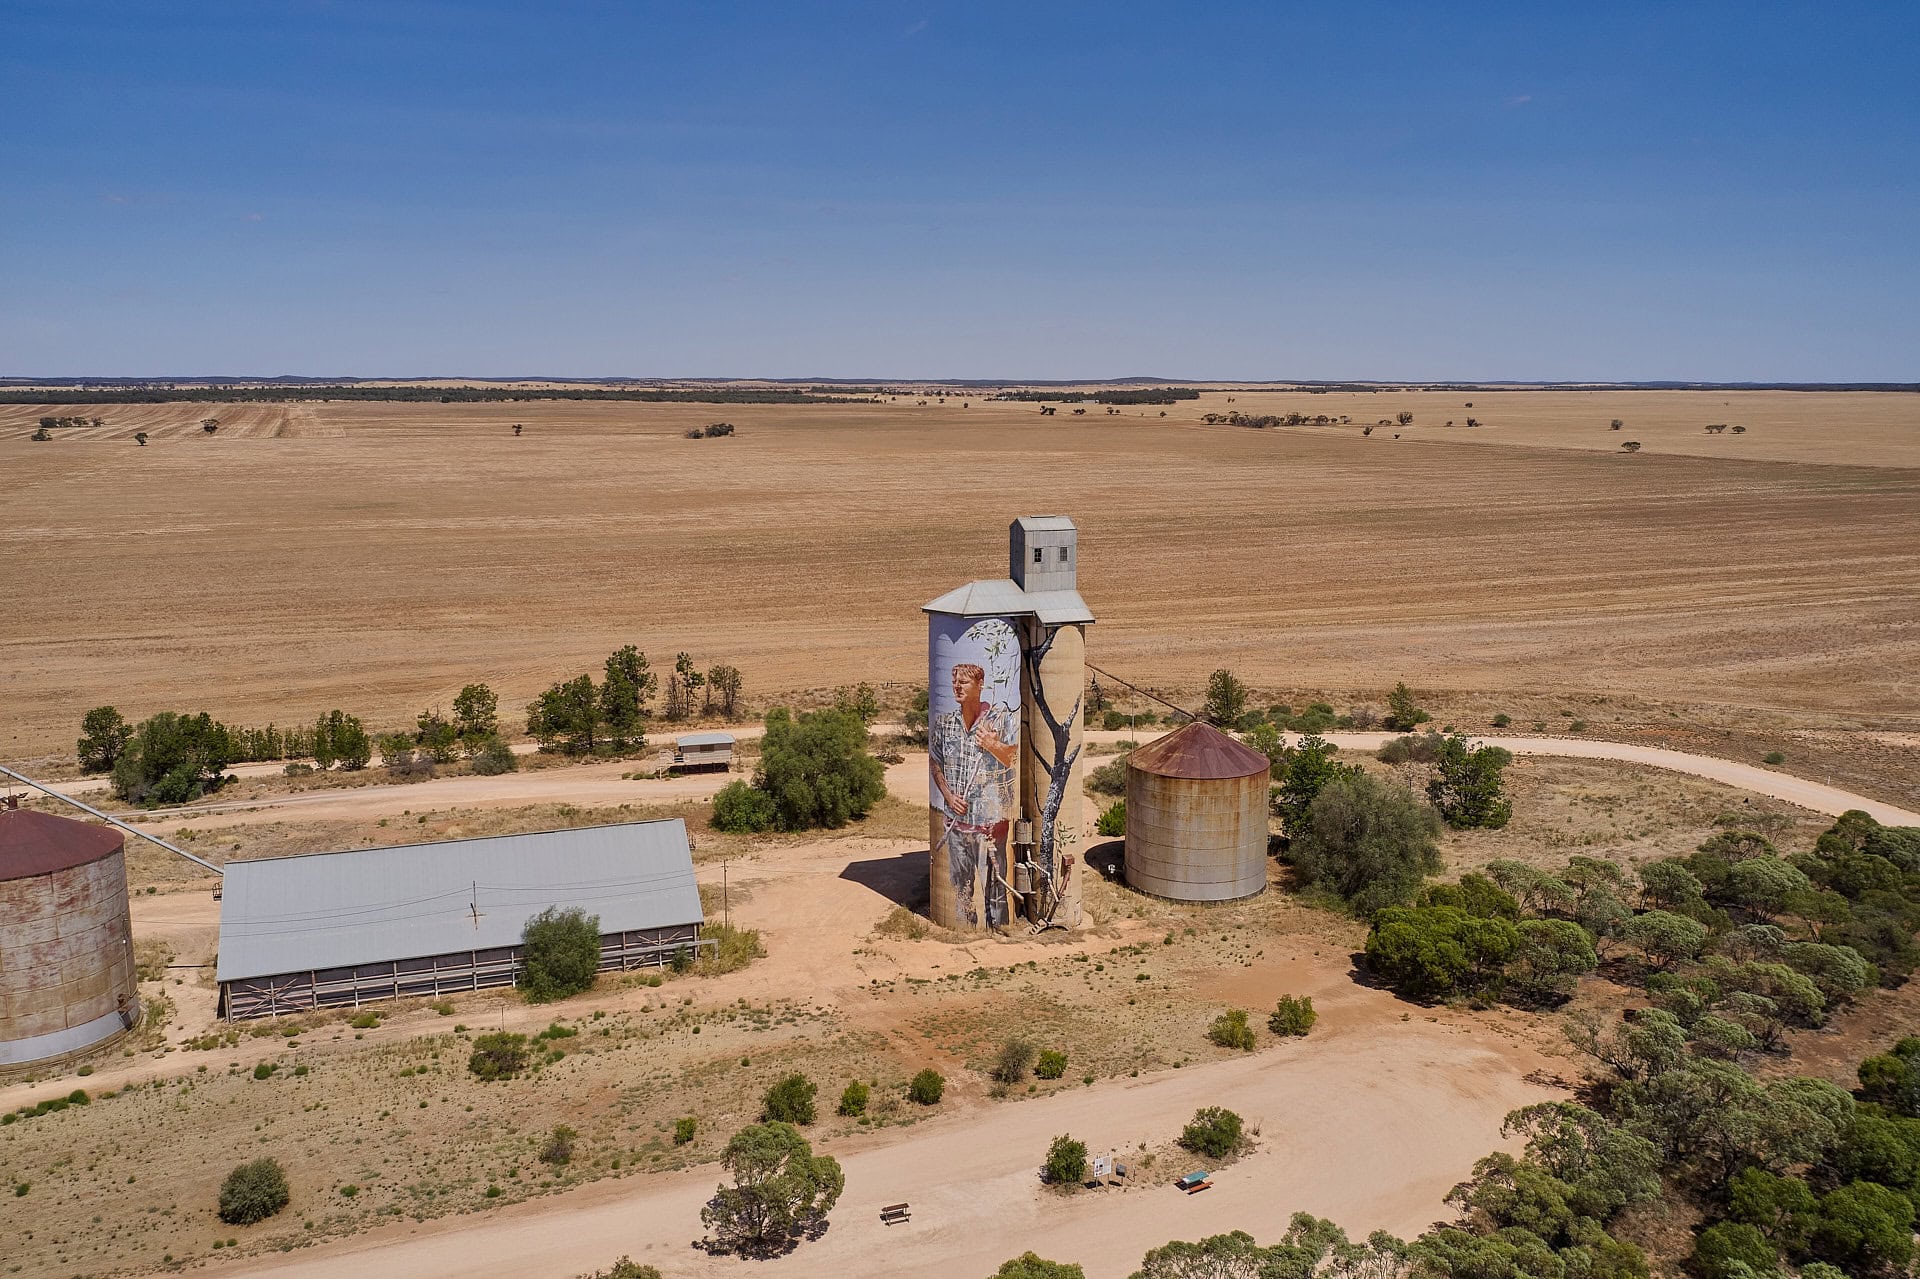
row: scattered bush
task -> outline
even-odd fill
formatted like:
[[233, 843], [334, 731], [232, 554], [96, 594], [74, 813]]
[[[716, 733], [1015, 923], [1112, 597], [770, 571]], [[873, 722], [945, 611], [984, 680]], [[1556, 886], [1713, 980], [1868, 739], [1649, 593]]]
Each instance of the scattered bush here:
[[691, 1116], [686, 1116], [675, 1121], [673, 1132], [673, 1140], [675, 1145], [680, 1146], [689, 1144], [694, 1140], [697, 1130], [697, 1119]]
[[263, 1062], [257, 1064], [253, 1071], [253, 1077], [256, 1081], [269, 1079], [278, 1069], [277, 1064]]
[[1067, 1135], [1060, 1135], [1053, 1140], [1048, 1150], [1044, 1167], [1046, 1179], [1055, 1185], [1074, 1184], [1084, 1181], [1087, 1174], [1087, 1149], [1085, 1144]]
[[236, 1166], [226, 1177], [219, 1194], [218, 1218], [229, 1224], [248, 1225], [267, 1219], [282, 1210], [290, 1200], [290, 1192], [284, 1171], [277, 1161], [269, 1157]]
[[1290, 844], [1286, 856], [1306, 885], [1341, 897], [1357, 914], [1368, 915], [1383, 907], [1412, 900], [1425, 876], [1440, 869], [1441, 863], [1436, 839], [1441, 825], [1435, 814], [1401, 790], [1363, 774], [1346, 774], [1330, 780], [1311, 803], [1303, 830]]
[[1496, 728], [1505, 728], [1511, 725], [1512, 722], [1511, 717], [1504, 713], [1496, 713], [1492, 718], [1491, 725]]
[[1126, 832], [1126, 805], [1124, 798], [1116, 801], [1099, 814], [1096, 824], [1096, 830], [1099, 835], [1105, 837], [1117, 837], [1124, 836]]
[[662, 1279], [660, 1271], [651, 1265], [636, 1263], [626, 1256], [622, 1256], [608, 1269], [594, 1272], [581, 1279]]
[[924, 1068], [910, 1080], [908, 1088], [908, 1098], [919, 1105], [930, 1106], [940, 1102], [944, 1094], [945, 1080], [943, 1075], [931, 1068]]
[[1006, 1040], [988, 1074], [995, 1082], [1006, 1085], [1014, 1085], [1024, 1081], [1037, 1056], [1037, 1050], [1031, 1042], [1021, 1038]]
[[1428, 785], [1428, 797], [1447, 825], [1462, 829], [1502, 829], [1512, 817], [1512, 802], [1503, 793], [1503, 769], [1513, 761], [1511, 753], [1497, 746], [1472, 746], [1465, 737], [1455, 733], [1442, 741], [1435, 762], [1436, 774]]
[[711, 823], [714, 829], [731, 833], [759, 833], [773, 829], [776, 819], [776, 808], [772, 796], [742, 780], [734, 780], [714, 795]]
[[733, 1186], [720, 1186], [700, 1215], [721, 1249], [767, 1252], [786, 1246], [804, 1234], [819, 1229], [844, 1188], [844, 1175], [836, 1159], [813, 1155], [809, 1142], [792, 1126], [782, 1122], [771, 1122], [739, 1130], [730, 1140], [722, 1156], [722, 1166], [733, 1176]]
[[1126, 788], [1126, 753], [1124, 752], [1111, 760], [1088, 771], [1084, 783], [1087, 790], [1095, 794], [1110, 796], [1123, 796]]
[[1040, 1053], [1034, 1068], [1035, 1077], [1046, 1080], [1056, 1080], [1062, 1077], [1069, 1060], [1065, 1053], [1054, 1050], [1047, 1050]]
[[598, 975], [600, 958], [599, 916], [589, 916], [577, 908], [550, 906], [528, 920], [522, 931], [522, 964], [517, 983], [531, 1002], [548, 1002], [578, 994], [592, 987]]
[[1786, 757], [1783, 752], [1773, 751], [1766, 754], [1763, 758], [1763, 763], [1767, 765], [1774, 766], [1784, 765], [1786, 761]]
[[1004, 1262], [991, 1279], [1085, 1279], [1083, 1267], [1078, 1264], [1054, 1262], [1040, 1257], [1034, 1252], [1028, 1251], [1020, 1256]]
[[470, 1072], [483, 1081], [492, 1082], [513, 1078], [526, 1068], [528, 1060], [527, 1039], [525, 1035], [511, 1032], [495, 1032], [477, 1037], [468, 1063]]
[[857, 1080], [849, 1083], [843, 1091], [837, 1110], [840, 1115], [848, 1117], [857, 1117], [865, 1115], [870, 1095], [870, 1090], [867, 1084]]
[[537, 1157], [542, 1162], [556, 1166], [570, 1164], [578, 1134], [573, 1128], [565, 1125], [558, 1125], [551, 1130]]
[[815, 1099], [818, 1087], [803, 1074], [796, 1072], [781, 1079], [769, 1088], [763, 1099], [763, 1122], [776, 1122], [799, 1125], [811, 1125], [816, 1119]]
[[1396, 732], [1409, 732], [1431, 719], [1431, 715], [1419, 707], [1414, 694], [1404, 682], [1399, 682], [1388, 696], [1388, 713], [1382, 721], [1388, 730]]
[[473, 750], [471, 762], [472, 771], [477, 775], [492, 776], [518, 771], [518, 758], [508, 743], [497, 736], [489, 736], [478, 742]]
[[1278, 1036], [1306, 1036], [1318, 1018], [1310, 996], [1298, 998], [1290, 995], [1280, 997], [1275, 1010], [1270, 1016], [1268, 1022], [1270, 1030]]
[[1206, 1107], [1197, 1111], [1192, 1119], [1182, 1131], [1179, 1142], [1184, 1148], [1212, 1159], [1226, 1158], [1241, 1145], [1243, 1130], [1242, 1118], [1234, 1112], [1220, 1107]]
[[783, 708], [769, 712], [753, 786], [772, 798], [775, 828], [786, 831], [841, 827], [864, 816], [885, 796], [884, 767], [867, 752], [868, 727], [856, 711], [837, 709], [803, 713], [795, 719]]
[[1208, 1038], [1214, 1043], [1224, 1047], [1250, 1051], [1256, 1046], [1256, 1038], [1249, 1023], [1248, 1014], [1243, 1010], [1233, 1009], [1222, 1013], [1213, 1022], [1208, 1031]]

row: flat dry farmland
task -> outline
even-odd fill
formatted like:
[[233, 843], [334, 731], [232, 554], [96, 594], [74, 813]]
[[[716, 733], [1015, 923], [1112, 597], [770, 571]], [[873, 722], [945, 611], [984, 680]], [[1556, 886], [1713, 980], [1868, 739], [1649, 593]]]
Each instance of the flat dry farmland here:
[[[1192, 688], [1222, 664], [1265, 687], [1377, 690], [1400, 678], [1428, 688], [1591, 691], [1876, 715], [1919, 713], [1920, 470], [1457, 444], [1458, 430], [1400, 440], [1318, 428], [1259, 431], [1199, 424], [1195, 405], [1042, 417], [1031, 404], [877, 405], [779, 407], [592, 403], [306, 405], [326, 437], [182, 433], [150, 443], [0, 435], [0, 524], [10, 579], [0, 638], [0, 746], [10, 757], [70, 748], [84, 709], [110, 701], [130, 715], [203, 707], [232, 722], [298, 721], [337, 704], [380, 724], [399, 723], [475, 679], [493, 683], [509, 707], [632, 641], [661, 663], [678, 650], [741, 667], [750, 696], [923, 678], [922, 602], [964, 579], [1004, 573], [1005, 522], [1022, 512], [1065, 511], [1083, 527], [1082, 590], [1099, 615], [1093, 658], [1141, 682]], [[203, 405], [88, 409], [114, 423]], [[689, 441], [682, 431], [721, 418], [739, 425], [735, 438]]]
[[[1348, 416], [1351, 430], [1389, 420], [1384, 435], [1401, 434], [1403, 440], [1444, 438], [1453, 441], [1617, 451], [1625, 441], [1639, 441], [1644, 452], [1679, 453], [1726, 460], [1772, 460], [1871, 465], [1920, 466], [1920, 393], [1736, 391], [1400, 391], [1365, 393], [1256, 390], [1208, 393], [1197, 411]], [[1396, 422], [1401, 411], [1415, 414], [1410, 425]], [[1195, 414], [1190, 402], [1180, 407], [1182, 417]], [[1726, 432], [1708, 433], [1707, 425], [1726, 425]]]

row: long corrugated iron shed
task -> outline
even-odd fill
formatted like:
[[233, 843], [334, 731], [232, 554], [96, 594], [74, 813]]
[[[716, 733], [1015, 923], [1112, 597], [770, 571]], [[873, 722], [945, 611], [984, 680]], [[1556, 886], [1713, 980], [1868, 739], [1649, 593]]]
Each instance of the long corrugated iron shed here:
[[602, 933], [704, 923], [684, 821], [674, 819], [227, 863], [223, 890], [217, 980], [222, 982], [289, 973], [519, 945], [525, 921], [551, 905], [599, 916]]

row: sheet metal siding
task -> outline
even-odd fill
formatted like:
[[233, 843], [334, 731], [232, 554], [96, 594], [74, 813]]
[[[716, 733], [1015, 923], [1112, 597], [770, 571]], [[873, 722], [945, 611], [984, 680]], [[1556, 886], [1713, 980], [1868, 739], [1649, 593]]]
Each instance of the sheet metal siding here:
[[137, 975], [132, 953], [128, 894], [123, 854], [117, 848], [108, 856], [40, 876], [0, 881], [0, 1066], [72, 1052], [122, 1032], [138, 1019]]
[[549, 906], [576, 907], [599, 918], [603, 934], [704, 922], [684, 822], [673, 820], [228, 863], [223, 891], [217, 979], [222, 982], [300, 971], [346, 967], [518, 945], [526, 919]]
[[1153, 895], [1181, 901], [1230, 901], [1259, 894], [1267, 883], [1268, 781], [1265, 773], [1239, 778], [1213, 779], [1170, 778], [1139, 770], [1128, 769], [1125, 872], [1128, 885]]

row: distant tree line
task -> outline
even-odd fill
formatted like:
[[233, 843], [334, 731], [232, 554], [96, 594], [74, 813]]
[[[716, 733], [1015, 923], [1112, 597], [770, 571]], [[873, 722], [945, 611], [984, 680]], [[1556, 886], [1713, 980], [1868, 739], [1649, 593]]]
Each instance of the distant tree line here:
[[[61, 390], [58, 399], [67, 405], [196, 402], [240, 403], [330, 400], [357, 401], [458, 403], [544, 401], [601, 401], [740, 404], [844, 404], [864, 401], [843, 395], [820, 395], [798, 390], [762, 388], [675, 390], [652, 388], [600, 388], [596, 389], [329, 385], [282, 386], [131, 387], [111, 390]], [[0, 403], [35, 404], [48, 402], [48, 392], [0, 390]]]
[[323, 769], [337, 765], [350, 770], [364, 768], [372, 757], [372, 743], [360, 720], [337, 709], [320, 716], [311, 729], [232, 728], [204, 713], [160, 712], [133, 726], [111, 705], [94, 708], [85, 715], [75, 750], [84, 772], [111, 774], [113, 792], [120, 800], [152, 807], [190, 802], [218, 789], [226, 779], [226, 768], [239, 762], [309, 756]]
[[38, 419], [38, 425], [41, 430], [86, 427], [99, 427], [105, 424], [100, 417], [72, 416], [43, 416]]
[[996, 400], [1028, 402], [1073, 403], [1091, 402], [1106, 405], [1170, 405], [1182, 400], [1197, 400], [1202, 392], [1189, 388], [1152, 388], [1132, 390], [1110, 390], [1087, 392], [1050, 392], [1023, 390], [1002, 392], [990, 397]]
[[1346, 416], [1335, 417], [1325, 414], [1310, 415], [1294, 412], [1281, 415], [1249, 415], [1234, 411], [1224, 413], [1213, 412], [1202, 415], [1202, 420], [1209, 424], [1225, 424], [1257, 429], [1266, 429], [1291, 426], [1345, 424], [1348, 420]]

